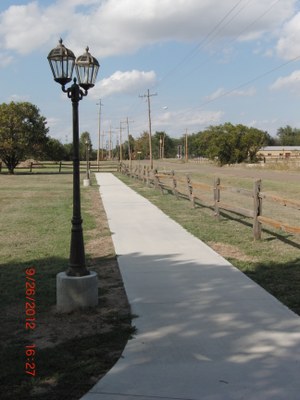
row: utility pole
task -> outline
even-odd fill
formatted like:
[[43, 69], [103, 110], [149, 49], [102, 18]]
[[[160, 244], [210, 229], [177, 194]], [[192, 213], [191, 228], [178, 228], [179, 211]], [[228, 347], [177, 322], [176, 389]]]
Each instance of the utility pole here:
[[147, 97], [148, 103], [148, 110], [149, 128], [149, 143], [150, 161], [150, 166], [151, 170], [153, 169], [153, 165], [152, 148], [152, 141], [151, 122], [151, 112], [150, 97], [155, 96], [157, 96], [157, 93], [150, 94], [149, 88], [147, 91], [147, 94], [141, 95], [138, 97]]
[[129, 127], [129, 122], [132, 123], [135, 121], [133, 120], [129, 121], [128, 117], [127, 116], [126, 121], [121, 121], [121, 125], [123, 123], [125, 124], [126, 122], [127, 126], [127, 130], [128, 146], [128, 152], [130, 164], [130, 171], [132, 168], [132, 157], [130, 144]]

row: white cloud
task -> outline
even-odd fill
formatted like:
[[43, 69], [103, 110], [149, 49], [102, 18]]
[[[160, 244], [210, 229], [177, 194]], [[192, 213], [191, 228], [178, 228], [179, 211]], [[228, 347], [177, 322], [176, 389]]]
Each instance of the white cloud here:
[[208, 40], [232, 37], [247, 40], [256, 39], [266, 33], [274, 30], [292, 16], [296, 0], [279, 1], [274, 4], [274, 0], [253, 0], [249, 2], [237, 4], [236, 0], [229, 0], [221, 2], [217, 0], [116, 0], [58, 0], [49, 6], [44, 6], [42, 1], [34, 1], [24, 5], [13, 5], [0, 14], [0, 47], [22, 54], [29, 53], [38, 48], [48, 45], [62, 36], [67, 46], [72, 48], [76, 54], [88, 43], [93, 54], [100, 59], [111, 55], [128, 54], [136, 51], [144, 46], [166, 41], [200, 41], [212, 32], [213, 28], [218, 26]]
[[18, 102], [25, 102], [29, 101], [29, 96], [27, 95], [12, 94], [9, 99], [9, 101]]
[[[224, 112], [219, 110], [203, 110], [179, 109], [171, 111], [160, 111], [153, 109], [151, 114], [152, 116], [152, 127], [153, 133], [156, 131], [164, 131], [172, 137], [179, 137], [183, 135], [187, 128], [189, 133], [196, 132], [209, 126], [221, 123], [222, 117], [224, 116]], [[136, 133], [135, 137], [142, 132], [148, 130], [148, 118], [147, 119], [146, 108], [144, 115], [135, 116], [134, 121], [133, 128]]]
[[[42, 1], [32, 1], [25, 5], [12, 5], [0, 14], [0, 41], [1, 47], [14, 51], [21, 54], [27, 54], [47, 44], [59, 39], [62, 34], [71, 30], [73, 26], [73, 22], [77, 15], [84, 17], [84, 14], [76, 14], [76, 7], [92, 5], [100, 2], [97, 0], [58, 0], [46, 8], [43, 6]], [[87, 33], [89, 30], [89, 26], [86, 26]], [[87, 9], [90, 13], [92, 9]]]
[[48, 38], [51, 33], [49, 29], [49, 25], [54, 23], [54, 14], [52, 17], [52, 22], [50, 22], [51, 18], [49, 19], [47, 15], [49, 13], [43, 11], [39, 6], [37, 2], [32, 2], [27, 5], [15, 6], [10, 6], [6, 11], [1, 14], [0, 35], [2, 38], [2, 46], [6, 49], [14, 50], [21, 54], [25, 54], [30, 52], [42, 45]]
[[202, 110], [198, 111], [184, 110], [180, 110], [182, 111], [166, 112], [159, 116], [155, 120], [155, 125], [158, 126], [174, 128], [174, 126], [183, 130], [188, 127], [188, 128], [200, 129], [209, 125], [218, 123], [221, 119], [225, 112], [219, 111], [206, 111]]
[[285, 24], [281, 33], [281, 37], [278, 41], [276, 49], [279, 56], [283, 58], [288, 60], [300, 56], [300, 12], [298, 12], [292, 19]]
[[1, 53], [0, 51], [0, 67], [5, 67], [11, 64], [13, 60], [13, 57], [10, 55], [5, 54], [7, 53]]
[[288, 76], [283, 77], [279, 77], [270, 87], [271, 90], [289, 90], [296, 93], [299, 93], [300, 89], [300, 70], [297, 70]]
[[252, 96], [256, 94], [256, 89], [253, 87], [250, 88], [246, 90], [225, 90], [224, 88], [220, 88], [205, 98], [205, 100], [209, 102], [225, 96], [235, 97], [236, 96], [241, 96], [243, 97], [248, 96]]
[[52, 127], [56, 127], [57, 126], [61, 123], [61, 119], [60, 119], [56, 117], [48, 117], [47, 120], [48, 125]]
[[92, 97], [96, 99], [106, 97], [111, 95], [120, 93], [125, 94], [129, 94], [133, 93], [136, 95], [139, 90], [145, 90], [145, 88], [151, 87], [156, 81], [156, 75], [154, 71], [145, 72], [143, 71], [133, 70], [124, 72], [120, 71], [116, 71], [113, 75], [98, 82], [91, 93]]
[[205, 100], [208, 101], [213, 101], [220, 97], [224, 96], [226, 92], [227, 91], [223, 88], [218, 88], [218, 89], [209, 95], [205, 97]]

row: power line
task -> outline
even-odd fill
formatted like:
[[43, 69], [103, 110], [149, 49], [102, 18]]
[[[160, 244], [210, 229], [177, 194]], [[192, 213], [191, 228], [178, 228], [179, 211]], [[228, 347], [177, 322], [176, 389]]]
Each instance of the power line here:
[[294, 62], [300, 59], [300, 55], [296, 56], [298, 57], [293, 58], [293, 59], [281, 64], [278, 66], [271, 69], [241, 84], [233, 89], [221, 94], [215, 98], [202, 103], [199, 107], [202, 107], [206, 105], [216, 101], [223, 97], [227, 96], [236, 91], [256, 81], [261, 79], [270, 74]]
[[[242, 13], [249, 4], [251, 0], [246, 1], [246, 3], [242, 4], [243, 0], [239, 0], [234, 5], [220, 20], [206, 35], [187, 55], [165, 74], [158, 85], [160, 85], [179, 69], [182, 65], [192, 58], [201, 47], [207, 46], [215, 40], [217, 35], [229, 25], [236, 17]], [[294, 59], [289, 61], [261, 74], [250, 80], [237, 86], [237, 87], [219, 95], [217, 98], [205, 101], [200, 105], [201, 107], [211, 103], [231, 94], [235, 91], [254, 82], [299, 59], [299, 56]], [[267, 14], [271, 11], [280, 0], [275, 0], [269, 7], [247, 25], [242, 28], [239, 33], [228, 41], [226, 41], [227, 45], [235, 41], [250, 30], [249, 29], [260, 21]], [[138, 97], [148, 97], [149, 129], [151, 135], [151, 123], [150, 96], [155, 95], [155, 94], [150, 95], [148, 88], [149, 98], [147, 94]], [[211, 58], [216, 56], [218, 54], [213, 54], [201, 63], [196, 69], [200, 68], [204, 63], [208, 62]], [[193, 70], [184, 77], [189, 76], [194, 70]], [[135, 106], [133, 104], [130, 108]]]
[[[233, 7], [220, 21], [190, 53], [182, 60], [168, 73], [164, 76], [160, 82], [160, 85], [170, 76], [183, 64], [191, 58], [198, 49], [206, 47], [214, 41], [216, 37], [216, 34], [223, 30], [228, 25], [247, 7], [251, 0], [249, 0], [229, 19], [225, 25], [221, 26], [222, 24], [237, 7], [238, 7], [242, 0], [233, 6]], [[281, 0], [275, 0], [264, 12], [257, 17], [240, 31], [239, 33], [226, 43], [224, 43], [228, 45], [234, 42], [238, 39], [248, 30], [270, 12], [274, 7]], [[195, 67], [189, 72], [183, 76], [182, 80], [189, 76], [204, 65], [213, 58], [219, 54], [216, 53], [209, 56], [201, 62], [201, 64]], [[211, 39], [207, 41], [208, 37]]]
[[174, 67], [168, 72], [165, 75], [162, 79], [160, 83], [160, 84], [164, 81], [176, 71], [180, 66], [193, 57], [196, 52], [202, 47], [209, 38], [209, 37], [213, 35], [215, 31], [219, 30], [218, 29], [222, 24], [229, 16], [238, 6], [243, 0], [239, 0], [221, 19], [211, 31], [207, 34], [205, 36], [181, 61]]
[[[210, 43], [213, 40], [208, 40], [215, 32], [219, 32], [222, 25], [226, 20], [238, 7], [244, 0], [238, 0], [234, 5], [219, 21], [205, 36], [183, 59], [177, 63], [177, 65], [169, 70], [162, 78], [158, 84], [153, 86], [153, 87], [157, 86], [161, 86], [171, 75], [175, 73], [176, 70], [194, 56], [198, 50], [206, 44]], [[229, 21], [230, 22], [235, 18], [236, 18], [239, 13], [246, 8], [248, 4], [252, 0], [248, 0], [246, 4], [236, 13], [234, 15]], [[130, 109], [134, 107], [133, 104]]]

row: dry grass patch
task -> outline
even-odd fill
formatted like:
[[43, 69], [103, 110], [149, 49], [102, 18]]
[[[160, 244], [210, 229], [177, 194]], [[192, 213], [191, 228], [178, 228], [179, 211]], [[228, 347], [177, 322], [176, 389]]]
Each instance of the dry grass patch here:
[[207, 244], [214, 250], [223, 257], [226, 258], [231, 259], [235, 259], [240, 261], [251, 262], [257, 262], [259, 261], [257, 257], [252, 257], [247, 255], [236, 246], [224, 243], [217, 243], [212, 241], [208, 241]]

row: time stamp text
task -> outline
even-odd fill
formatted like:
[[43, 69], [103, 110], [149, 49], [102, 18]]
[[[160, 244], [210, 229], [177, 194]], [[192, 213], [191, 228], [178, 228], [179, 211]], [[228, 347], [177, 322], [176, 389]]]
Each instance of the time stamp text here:
[[[35, 276], [36, 272], [35, 268], [32, 267], [25, 270], [25, 327], [26, 331], [33, 331], [36, 327], [36, 281]], [[35, 344], [25, 346], [25, 373], [32, 376], [36, 376], [36, 364], [35, 360], [36, 352], [36, 348]]]

